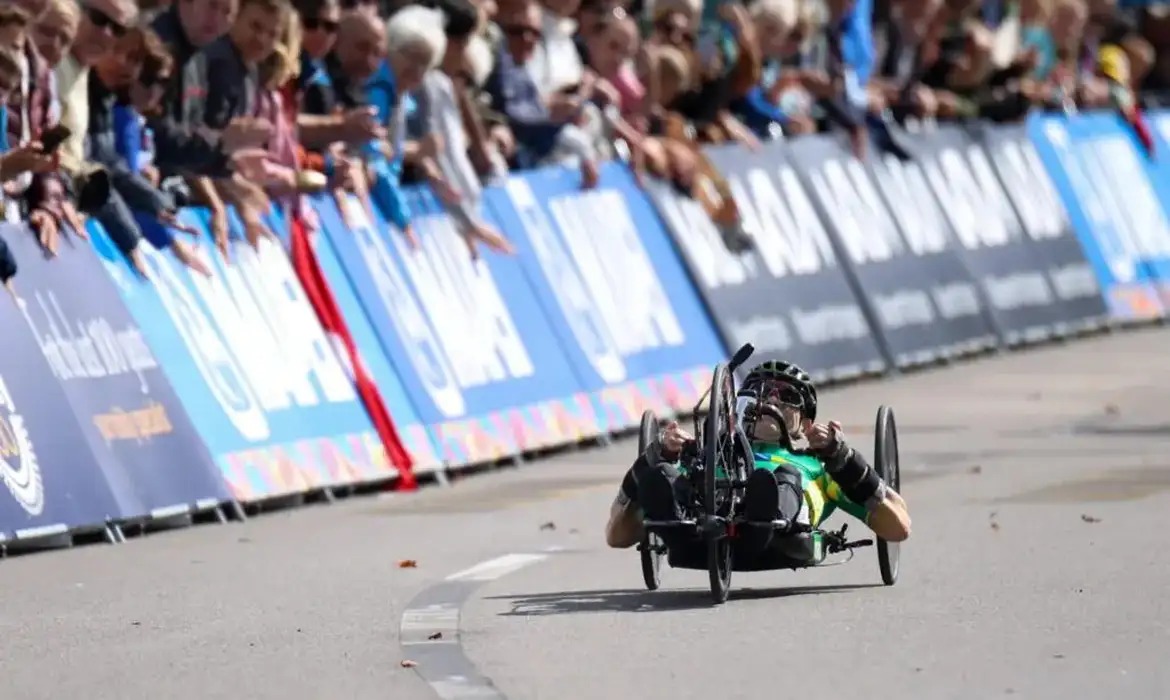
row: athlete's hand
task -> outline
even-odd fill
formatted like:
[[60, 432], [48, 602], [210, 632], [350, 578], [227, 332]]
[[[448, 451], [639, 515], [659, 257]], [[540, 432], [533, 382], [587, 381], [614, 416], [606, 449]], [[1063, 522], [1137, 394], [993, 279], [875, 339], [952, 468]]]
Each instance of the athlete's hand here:
[[662, 430], [662, 434], [661, 441], [662, 449], [661, 453], [664, 458], [671, 457], [676, 457], [681, 454], [684, 446], [689, 442], [693, 441], [695, 438], [682, 428], [677, 421], [670, 421]]
[[818, 452], [827, 450], [832, 451], [844, 440], [842, 425], [836, 421], [831, 421], [827, 424], [818, 423], [811, 426], [806, 435], [810, 448]]

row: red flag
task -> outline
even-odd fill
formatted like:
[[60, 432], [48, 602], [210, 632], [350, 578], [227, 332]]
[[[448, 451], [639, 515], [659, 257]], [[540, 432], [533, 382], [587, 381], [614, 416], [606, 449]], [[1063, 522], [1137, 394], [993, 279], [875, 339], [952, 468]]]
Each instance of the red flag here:
[[304, 220], [299, 212], [291, 215], [291, 258], [293, 267], [326, 332], [341, 341], [353, 371], [355, 386], [384, 445], [387, 457], [399, 472], [400, 477], [396, 486], [398, 490], [413, 490], [417, 488], [412, 459], [399, 437], [392, 418], [384, 403], [376, 384], [369, 375], [360, 359], [356, 346], [322, 272], [310, 243]]

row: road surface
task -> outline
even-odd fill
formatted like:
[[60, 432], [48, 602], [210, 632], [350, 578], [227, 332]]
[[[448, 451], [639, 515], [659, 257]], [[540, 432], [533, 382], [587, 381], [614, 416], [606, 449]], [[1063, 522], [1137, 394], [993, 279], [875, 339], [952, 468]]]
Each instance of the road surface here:
[[821, 414], [840, 418], [857, 444], [870, 446], [874, 413], [881, 402], [894, 406], [900, 424], [904, 491], [914, 519], [897, 586], [881, 587], [875, 551], [864, 548], [845, 566], [801, 572], [735, 574], [729, 603], [711, 606], [705, 573], [665, 569], [662, 591], [643, 591], [636, 552], [607, 550], [601, 529], [619, 479], [636, 450], [630, 440], [473, 477], [411, 495], [362, 498], [270, 514], [241, 523], [203, 526], [107, 545], [15, 557], [0, 562], [0, 697], [24, 700], [187, 698], [407, 700], [440, 697], [490, 697], [528, 700], [791, 697], [960, 698], [1170, 697], [1170, 560], [1164, 515], [1170, 512], [1170, 370], [1170, 330], [1146, 329], [960, 364], [944, 369], [825, 391]]

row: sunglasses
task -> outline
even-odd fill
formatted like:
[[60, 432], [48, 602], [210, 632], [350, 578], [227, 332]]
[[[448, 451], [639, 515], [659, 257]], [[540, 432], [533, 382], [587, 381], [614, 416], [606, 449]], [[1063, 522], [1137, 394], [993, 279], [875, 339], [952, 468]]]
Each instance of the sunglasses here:
[[339, 28], [339, 21], [317, 18], [303, 18], [302, 22], [306, 31], [322, 30], [332, 34], [337, 32]]
[[108, 15], [95, 7], [87, 6], [85, 9], [86, 15], [89, 20], [94, 26], [100, 30], [109, 30], [115, 37], [121, 37], [128, 31], [128, 27], [124, 26]]

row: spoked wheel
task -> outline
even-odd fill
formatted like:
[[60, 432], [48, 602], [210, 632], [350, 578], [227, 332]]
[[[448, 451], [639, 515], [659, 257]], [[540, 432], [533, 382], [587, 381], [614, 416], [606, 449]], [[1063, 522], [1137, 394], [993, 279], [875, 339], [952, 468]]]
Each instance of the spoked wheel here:
[[[893, 411], [890, 407], [884, 405], [879, 408], [876, 421], [874, 458], [876, 470], [885, 483], [896, 491], [901, 492], [899, 458], [896, 423]], [[883, 582], [887, 585], [892, 585], [897, 581], [900, 567], [900, 544], [877, 538], [877, 549], [879, 565]]]
[[[643, 577], [647, 589], [653, 591], [659, 588], [661, 577], [661, 561], [665, 551], [664, 543], [657, 534], [646, 533], [643, 537], [639, 547]], [[654, 412], [647, 409], [642, 416], [639, 435], [639, 455], [643, 455], [651, 445], [658, 441], [660, 428], [658, 420]]]
[[[730, 468], [734, 463], [734, 389], [732, 377], [726, 365], [720, 364], [715, 371], [709, 399], [709, 410], [704, 428], [704, 507], [707, 516], [730, 518], [734, 507], [733, 475]], [[709, 576], [712, 596], [716, 604], [724, 603], [729, 595], [732, 570], [732, 546], [726, 530], [707, 533]]]

